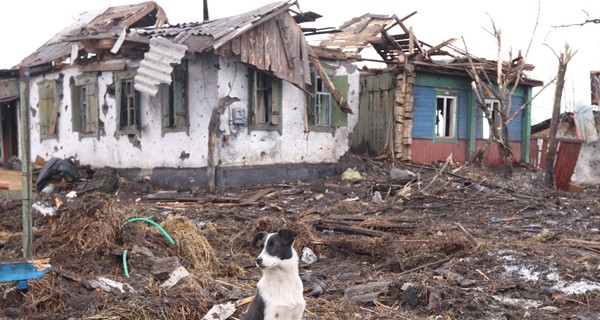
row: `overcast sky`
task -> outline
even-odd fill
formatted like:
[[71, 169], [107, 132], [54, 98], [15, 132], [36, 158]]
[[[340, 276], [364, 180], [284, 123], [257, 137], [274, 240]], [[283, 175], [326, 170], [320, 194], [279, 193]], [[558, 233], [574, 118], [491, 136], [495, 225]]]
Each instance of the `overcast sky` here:
[[[525, 52], [532, 34], [538, 9], [538, 0], [507, 0], [499, 1], [445, 0], [398, 1], [380, 0], [352, 1], [344, 0], [298, 0], [301, 11], [313, 11], [323, 16], [315, 25], [322, 27], [338, 26], [350, 19], [367, 13], [378, 14], [395, 14], [402, 18], [417, 10], [417, 14], [405, 21], [406, 26], [412, 26], [415, 34], [419, 39], [435, 46], [448, 38], [464, 37], [470, 52], [478, 56], [493, 60], [497, 60], [497, 47], [494, 38], [486, 31], [491, 29], [490, 17], [503, 32], [503, 58], [507, 59], [510, 48], [516, 53], [520, 49]], [[588, 18], [600, 18], [600, 0], [570, 0], [566, 2], [543, 0], [541, 4], [541, 19], [527, 61], [537, 66], [531, 77], [547, 82], [555, 76], [558, 62], [554, 54], [563, 51], [566, 41], [578, 52], [569, 65], [563, 105], [570, 111], [577, 100], [590, 104], [590, 89], [589, 76], [590, 70], [600, 70], [600, 24], [590, 24], [579, 27], [555, 28], [551, 26], [584, 22]], [[82, 12], [99, 8], [141, 2], [128, 0], [56, 0], [50, 1], [28, 0], [10, 1], [10, 7], [5, 4], [0, 12], [3, 30], [0, 34], [1, 51], [0, 56], [0, 69], [11, 68], [69, 24]], [[159, 0], [155, 1], [164, 8], [171, 23], [202, 21], [202, 0]], [[274, 0], [208, 0], [210, 18], [214, 19], [242, 13], [272, 2]], [[534, 104], [533, 124], [550, 117], [554, 88], [550, 86]], [[462, 42], [458, 40], [455, 44], [462, 46]]]

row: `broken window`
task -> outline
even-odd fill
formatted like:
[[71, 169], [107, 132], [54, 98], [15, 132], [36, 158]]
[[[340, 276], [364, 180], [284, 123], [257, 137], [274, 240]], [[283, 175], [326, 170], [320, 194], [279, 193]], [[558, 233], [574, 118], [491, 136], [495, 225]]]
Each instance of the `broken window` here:
[[[501, 134], [501, 127], [498, 121], [499, 117], [498, 112], [500, 105], [499, 100], [493, 99], [486, 99], [485, 101], [487, 110], [489, 111], [492, 117], [492, 122], [498, 129], [499, 134]], [[483, 115], [482, 120], [482, 138], [487, 140], [490, 136], [490, 129], [489, 122], [484, 113]]]
[[[332, 131], [334, 128], [347, 125], [347, 114], [341, 110], [326, 87], [324, 82], [318, 74], [313, 70], [311, 73], [311, 85], [307, 85], [307, 91], [311, 93], [306, 95], [307, 113], [308, 123], [311, 131]], [[330, 76], [337, 90], [346, 98], [348, 89], [347, 76]]]
[[436, 96], [435, 125], [435, 136], [443, 138], [456, 138], [457, 121], [456, 117], [457, 107], [457, 96], [452, 95], [448, 92], [438, 92]]
[[55, 138], [57, 135], [57, 123], [59, 104], [57, 85], [57, 81], [46, 79], [38, 82], [39, 107], [40, 123], [39, 121], [40, 129], [40, 135], [41, 139]]
[[277, 130], [281, 132], [282, 83], [280, 79], [268, 73], [257, 70], [251, 70], [249, 75], [250, 81], [250, 121], [249, 128], [252, 130]]
[[172, 80], [171, 84], [165, 84], [161, 85], [162, 95], [162, 124], [163, 132], [186, 131], [188, 127], [187, 87], [187, 60], [183, 60], [182, 63], [174, 66], [172, 74]]
[[117, 105], [117, 131], [121, 134], [134, 134], [139, 131], [141, 122], [140, 115], [140, 92], [134, 89], [134, 82], [135, 70], [115, 72], [115, 98]]
[[71, 77], [70, 81], [72, 121], [73, 132], [79, 132], [80, 137], [91, 136], [97, 135], [98, 131], [98, 107], [97, 82], [97, 73], [87, 73], [75, 77]]
[[307, 95], [308, 101], [308, 121], [310, 126], [324, 127], [331, 127], [332, 120], [333, 99], [329, 91], [325, 88], [324, 81], [317, 75], [313, 72], [311, 75], [312, 84], [308, 88], [309, 92], [314, 95]]

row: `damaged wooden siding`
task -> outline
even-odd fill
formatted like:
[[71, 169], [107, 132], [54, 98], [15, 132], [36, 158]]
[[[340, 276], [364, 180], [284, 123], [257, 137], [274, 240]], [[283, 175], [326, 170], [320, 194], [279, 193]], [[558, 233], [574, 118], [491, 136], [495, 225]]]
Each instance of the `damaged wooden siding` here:
[[394, 120], [395, 124], [394, 133], [394, 158], [399, 160], [408, 161], [412, 161], [412, 140], [413, 118], [414, 97], [413, 88], [415, 79], [414, 66], [410, 63], [405, 65], [405, 69], [396, 76], [396, 96], [394, 108]]
[[310, 82], [309, 62], [306, 45], [306, 40], [301, 30], [289, 13], [285, 12], [233, 39], [216, 50], [217, 54], [227, 57], [234, 55], [239, 56], [242, 62], [252, 65], [261, 70], [270, 71], [277, 77], [301, 87]]
[[361, 115], [353, 133], [351, 151], [355, 153], [367, 153], [374, 156], [378, 156], [388, 154], [392, 151], [393, 141], [395, 97], [394, 96], [396, 77], [395, 73], [391, 72], [384, 72], [386, 73], [361, 75], [360, 84], [360, 98], [358, 115]]

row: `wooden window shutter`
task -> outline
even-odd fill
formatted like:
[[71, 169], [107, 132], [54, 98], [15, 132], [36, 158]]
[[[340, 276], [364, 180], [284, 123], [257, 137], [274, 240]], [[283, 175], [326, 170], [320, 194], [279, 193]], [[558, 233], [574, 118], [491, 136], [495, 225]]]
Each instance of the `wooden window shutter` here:
[[58, 103], [56, 97], [56, 80], [44, 80], [38, 83], [39, 104], [40, 114], [40, 131], [41, 135], [55, 135], [58, 113]]
[[178, 127], [187, 126], [187, 114], [186, 91], [187, 65], [184, 60], [182, 64], [177, 66], [173, 71], [173, 86], [175, 121], [175, 125]]
[[87, 122], [88, 121], [87, 131], [91, 133], [97, 133], [98, 131], [99, 106], [99, 101], [97, 89], [98, 88], [97, 83], [97, 78], [93, 77], [91, 81], [87, 84], [87, 88], [88, 116]]
[[282, 82], [279, 78], [273, 77], [272, 80], [272, 97], [271, 124], [276, 125], [281, 124], [282, 116]]
[[[334, 99], [334, 107], [332, 111], [332, 126], [336, 127], [348, 126], [348, 117], [347, 113], [343, 112], [336, 101]], [[347, 74], [340, 76], [333, 76], [332, 81], [335, 87], [347, 101], [349, 87]]]
[[170, 99], [171, 99], [169, 91], [169, 85], [167, 84], [162, 84], [160, 85], [161, 95], [161, 124], [163, 128], [170, 126], [169, 121], [169, 111]]
[[82, 127], [80, 115], [81, 113], [81, 107], [80, 102], [81, 96], [80, 87], [76, 84], [75, 79], [71, 78], [69, 87], [70, 91], [71, 101], [71, 110], [72, 128], [73, 132], [80, 132]]

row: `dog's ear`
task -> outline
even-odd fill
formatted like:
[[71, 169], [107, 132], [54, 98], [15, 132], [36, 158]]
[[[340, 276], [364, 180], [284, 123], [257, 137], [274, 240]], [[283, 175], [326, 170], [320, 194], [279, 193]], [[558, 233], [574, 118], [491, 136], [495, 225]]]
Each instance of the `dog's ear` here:
[[288, 245], [292, 243], [295, 239], [297, 235], [297, 234], [295, 231], [287, 229], [282, 229], [278, 231], [278, 234], [281, 240], [284, 245]]
[[262, 231], [264, 232], [258, 232], [254, 237], [252, 241], [252, 247], [255, 247], [257, 244], [258, 243], [262, 242], [268, 234], [269, 233]]

